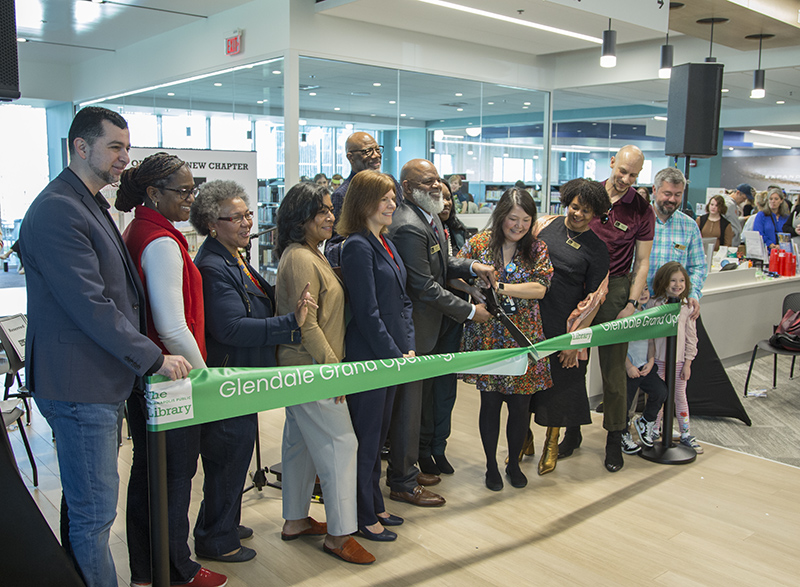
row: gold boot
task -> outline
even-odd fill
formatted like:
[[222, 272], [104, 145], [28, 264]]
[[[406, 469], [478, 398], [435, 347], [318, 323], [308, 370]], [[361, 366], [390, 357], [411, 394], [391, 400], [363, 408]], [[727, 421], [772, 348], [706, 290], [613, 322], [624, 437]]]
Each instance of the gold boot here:
[[544, 446], [543, 453], [538, 466], [538, 471], [539, 475], [543, 475], [552, 472], [556, 467], [558, 456], [558, 443], [560, 428], [556, 427], [548, 427], [546, 433], [546, 438]]
[[[534, 439], [533, 434], [531, 429], [529, 428], [527, 432], [527, 436], [522, 448], [519, 454], [518, 461], [522, 462], [524, 456], [531, 456], [535, 454]], [[507, 456], [505, 460], [505, 464], [509, 464], [509, 457]]]

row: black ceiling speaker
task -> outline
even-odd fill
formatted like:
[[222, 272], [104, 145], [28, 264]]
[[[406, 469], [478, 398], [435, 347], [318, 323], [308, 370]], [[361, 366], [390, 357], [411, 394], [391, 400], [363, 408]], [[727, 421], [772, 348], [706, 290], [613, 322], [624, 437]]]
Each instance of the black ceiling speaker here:
[[717, 153], [722, 84], [723, 78], [723, 63], [690, 63], [673, 67], [670, 80], [665, 147], [665, 155], [673, 156], [714, 157]]
[[10, 101], [20, 98], [19, 82], [15, 6], [15, 0], [0, 0], [0, 101]]

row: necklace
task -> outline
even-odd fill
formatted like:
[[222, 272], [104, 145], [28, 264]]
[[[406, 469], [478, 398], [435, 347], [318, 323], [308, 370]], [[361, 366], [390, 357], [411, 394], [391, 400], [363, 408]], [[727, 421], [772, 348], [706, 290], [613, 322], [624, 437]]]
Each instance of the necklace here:
[[[565, 219], [565, 227], [567, 234], [566, 244], [573, 248], [577, 250], [581, 248], [581, 244], [575, 241], [583, 234], [583, 232], [573, 231], [568, 226], [566, 218]], [[570, 233], [574, 232], [574, 236]]]

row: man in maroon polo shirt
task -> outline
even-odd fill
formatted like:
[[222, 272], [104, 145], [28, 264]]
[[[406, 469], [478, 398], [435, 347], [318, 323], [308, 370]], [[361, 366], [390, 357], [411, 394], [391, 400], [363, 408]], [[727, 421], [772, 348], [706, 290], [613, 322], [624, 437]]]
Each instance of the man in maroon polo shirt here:
[[[610, 276], [608, 293], [594, 320], [594, 325], [633, 314], [642, 291], [646, 285], [655, 226], [655, 217], [651, 206], [632, 189], [644, 164], [644, 155], [636, 146], [628, 145], [621, 148], [611, 159], [612, 174], [604, 183], [612, 204], [607, 219], [595, 216], [589, 227], [607, 244], [610, 258]], [[604, 428], [608, 431], [604, 462], [608, 471], [615, 472], [623, 467], [621, 441], [627, 422], [625, 357], [627, 353], [627, 343], [621, 343], [598, 348], [603, 385], [603, 398]], [[568, 427], [559, 449], [559, 458], [569, 456], [581, 443], [580, 427]]]

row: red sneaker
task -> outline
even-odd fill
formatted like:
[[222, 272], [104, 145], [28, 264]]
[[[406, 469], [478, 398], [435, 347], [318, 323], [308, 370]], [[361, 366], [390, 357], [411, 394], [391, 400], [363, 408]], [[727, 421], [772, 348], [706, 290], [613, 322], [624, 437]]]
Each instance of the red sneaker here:
[[205, 568], [201, 567], [197, 574], [187, 583], [184, 585], [190, 585], [193, 587], [224, 587], [227, 583], [227, 576], [217, 573]]

